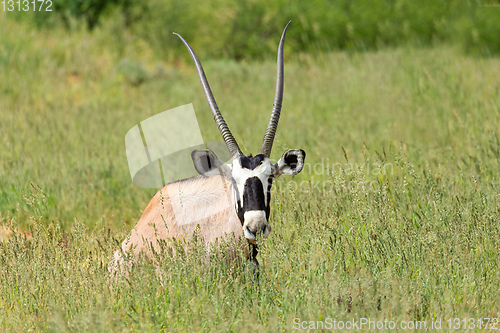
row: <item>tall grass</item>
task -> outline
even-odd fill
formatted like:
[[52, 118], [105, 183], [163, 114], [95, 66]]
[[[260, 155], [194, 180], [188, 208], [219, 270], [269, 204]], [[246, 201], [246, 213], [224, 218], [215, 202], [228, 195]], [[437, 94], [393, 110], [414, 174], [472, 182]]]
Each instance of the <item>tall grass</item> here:
[[[203, 248], [185, 258], [161, 257], [160, 270], [164, 279], [159, 281], [156, 268], [144, 260], [130, 275], [110, 284], [106, 263], [140, 215], [154, 191], [132, 186], [125, 156], [124, 136], [133, 125], [161, 111], [193, 102], [205, 141], [219, 139], [191, 62], [162, 62], [147, 45], [134, 38], [129, 44], [116, 45], [112, 29], [35, 31], [27, 24], [14, 22], [1, 14], [0, 23], [6, 33], [0, 34], [0, 195], [1, 230], [15, 230], [0, 246], [0, 328], [7, 331], [159, 331], [293, 331], [294, 318], [311, 321], [368, 317], [377, 320], [426, 320], [429, 326], [432, 319], [499, 317], [500, 162], [500, 87], [498, 58], [472, 58], [451, 47], [420, 49], [409, 47], [362, 53], [329, 53], [313, 57], [286, 51], [285, 94], [283, 109], [272, 158], [277, 159], [285, 148], [304, 148], [309, 165], [295, 178], [281, 178], [275, 183], [271, 219], [273, 233], [260, 247], [261, 272], [258, 279], [242, 268], [227, 269], [223, 258], [213, 260], [207, 271], [200, 271], [199, 260], [205, 256]], [[271, 110], [274, 93], [275, 57], [264, 62], [204, 61], [205, 68], [222, 113], [246, 154], [259, 147]]]

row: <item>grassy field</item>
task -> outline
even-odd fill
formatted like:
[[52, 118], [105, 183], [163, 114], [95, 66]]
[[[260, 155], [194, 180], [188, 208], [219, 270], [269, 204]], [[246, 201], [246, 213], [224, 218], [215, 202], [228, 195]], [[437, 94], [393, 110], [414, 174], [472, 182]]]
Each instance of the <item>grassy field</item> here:
[[[39, 32], [0, 15], [0, 50], [0, 240], [0, 297], [0, 331], [255, 331], [294, 331], [295, 321], [356, 320], [426, 321], [427, 328], [440, 317], [445, 332], [450, 318], [500, 318], [500, 58], [474, 58], [446, 45], [429, 49], [407, 47], [362, 53], [330, 53], [315, 57], [285, 52], [286, 61], [284, 106], [272, 157], [276, 160], [286, 148], [303, 148], [307, 153], [305, 170], [293, 178], [282, 177], [275, 183], [271, 221], [273, 233], [261, 246], [259, 280], [242, 269], [228, 269], [221, 260], [213, 260], [206, 274], [198, 269], [205, 248], [178, 258], [162, 257], [160, 264], [164, 279], [160, 282], [151, 264], [138, 265], [129, 278], [114, 282], [111, 290], [107, 272], [107, 261], [140, 216], [156, 189], [139, 189], [131, 183], [123, 140], [128, 130], [141, 121], [160, 112], [192, 102], [205, 140], [220, 139], [205, 101], [192, 62], [162, 62], [137, 38], [119, 47], [113, 44], [113, 30]], [[245, 153], [258, 151], [274, 98], [275, 58], [262, 62], [204, 61], [205, 68], [222, 113]]]

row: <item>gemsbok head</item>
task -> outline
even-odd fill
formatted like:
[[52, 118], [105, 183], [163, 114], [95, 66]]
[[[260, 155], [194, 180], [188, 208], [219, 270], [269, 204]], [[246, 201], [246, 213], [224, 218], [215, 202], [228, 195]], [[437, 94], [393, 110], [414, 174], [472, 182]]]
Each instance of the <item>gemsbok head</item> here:
[[287, 150], [275, 164], [271, 163], [270, 156], [282, 106], [284, 73], [283, 50], [286, 32], [290, 21], [284, 29], [279, 45], [277, 60], [277, 78], [274, 103], [269, 123], [261, 146], [257, 155], [244, 155], [224, 120], [213, 95], [199, 59], [191, 47], [180, 35], [176, 34], [187, 48], [195, 64], [203, 90], [219, 130], [232, 157], [232, 163], [226, 164], [222, 161], [210, 150], [194, 150], [191, 155], [196, 171], [202, 176], [170, 183], [160, 189], [152, 199], [131, 234], [122, 244], [122, 251], [116, 250], [113, 263], [115, 268], [123, 263], [123, 254], [133, 250], [135, 254], [144, 250], [151, 257], [151, 251], [160, 252], [159, 240], [165, 240], [170, 246], [169, 239], [189, 239], [198, 226], [199, 236], [207, 243], [213, 243], [232, 234], [238, 238], [246, 238], [247, 242], [248, 256], [254, 265], [259, 265], [256, 259], [257, 251], [257, 235], [267, 237], [272, 230], [269, 223], [271, 187], [273, 180], [281, 175], [297, 175], [304, 166], [305, 152], [300, 149]]

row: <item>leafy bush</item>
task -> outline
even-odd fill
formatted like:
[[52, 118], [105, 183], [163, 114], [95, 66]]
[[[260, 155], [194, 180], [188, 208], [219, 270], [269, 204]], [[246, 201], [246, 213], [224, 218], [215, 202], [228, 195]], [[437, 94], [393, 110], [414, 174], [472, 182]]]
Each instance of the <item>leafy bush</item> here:
[[40, 25], [52, 25], [56, 21], [63, 22], [66, 27], [71, 27], [73, 21], [81, 21], [92, 29], [100, 25], [115, 24], [115, 30], [127, 32], [151, 45], [161, 57], [171, 57], [174, 49], [179, 54], [182, 44], [170, 35], [174, 31], [180, 33], [198, 50], [203, 50], [203, 56], [255, 59], [267, 58], [275, 54], [277, 41], [284, 26], [290, 19], [295, 23], [289, 33], [291, 42], [286, 47], [294, 51], [317, 52], [339, 49], [364, 50], [410, 43], [423, 46], [443, 42], [459, 42], [467, 51], [493, 53], [500, 52], [500, 44], [497, 37], [500, 33], [499, 8], [483, 5], [477, 1], [459, 0], [436, 1], [430, 0], [417, 1], [405, 0], [340, 0], [336, 1], [316, 0], [307, 2], [280, 0], [270, 3], [263, 0], [239, 1], [218, 0], [202, 4], [197, 4], [180, 0], [148, 0], [137, 2], [129, 0], [54, 0], [54, 15], [31, 15], [32, 19]]

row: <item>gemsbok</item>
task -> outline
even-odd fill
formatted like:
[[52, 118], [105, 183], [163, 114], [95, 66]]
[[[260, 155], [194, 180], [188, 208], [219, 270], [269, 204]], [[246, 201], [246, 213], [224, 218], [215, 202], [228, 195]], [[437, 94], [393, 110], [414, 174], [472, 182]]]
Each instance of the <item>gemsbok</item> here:
[[152, 251], [159, 253], [161, 249], [159, 240], [163, 240], [171, 247], [170, 239], [189, 239], [197, 228], [200, 237], [208, 244], [224, 239], [232, 234], [237, 238], [243, 240], [247, 255], [253, 266], [258, 266], [257, 255], [257, 236], [260, 232], [264, 238], [272, 232], [269, 223], [271, 186], [273, 180], [281, 175], [297, 175], [304, 166], [305, 152], [300, 149], [287, 150], [275, 164], [271, 163], [270, 156], [282, 105], [284, 76], [283, 51], [285, 37], [289, 22], [283, 32], [279, 44], [277, 60], [277, 77], [274, 104], [269, 123], [258, 155], [245, 157], [224, 120], [215, 100], [201, 64], [196, 54], [184, 38], [177, 34], [188, 50], [195, 64], [204, 93], [218, 128], [232, 157], [232, 163], [226, 165], [210, 150], [194, 150], [191, 155], [194, 166], [200, 176], [167, 184], [155, 194], [130, 235], [122, 244], [122, 250], [117, 250], [110, 265], [110, 271], [120, 267], [124, 260], [123, 255], [130, 253], [136, 255], [143, 250], [151, 259]]

